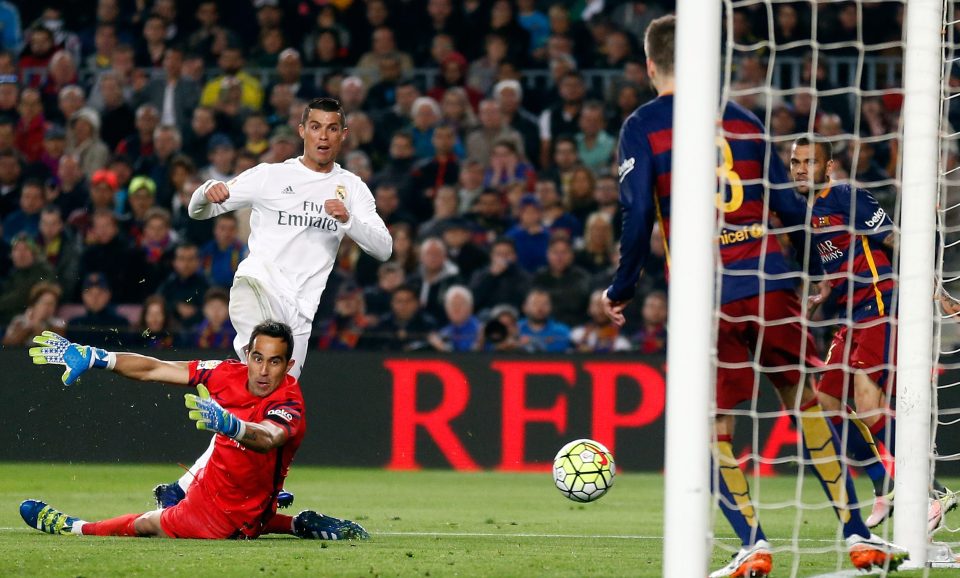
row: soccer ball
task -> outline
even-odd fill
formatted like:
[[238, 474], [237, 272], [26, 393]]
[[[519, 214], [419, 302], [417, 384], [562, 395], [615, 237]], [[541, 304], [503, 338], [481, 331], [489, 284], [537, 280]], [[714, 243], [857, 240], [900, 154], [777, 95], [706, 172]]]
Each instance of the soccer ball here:
[[554, 460], [553, 473], [555, 485], [567, 498], [579, 502], [589, 502], [599, 499], [612, 487], [616, 470], [613, 457], [604, 445], [589, 439], [580, 439], [569, 442], [561, 448]]

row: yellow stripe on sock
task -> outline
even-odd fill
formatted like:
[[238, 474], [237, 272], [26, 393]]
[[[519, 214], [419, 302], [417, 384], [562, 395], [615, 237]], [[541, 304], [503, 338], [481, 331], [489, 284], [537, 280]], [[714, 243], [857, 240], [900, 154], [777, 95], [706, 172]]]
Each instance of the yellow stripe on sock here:
[[848, 418], [851, 424], [857, 428], [863, 438], [868, 444], [875, 457], [880, 461], [881, 457], [877, 448], [875, 440], [872, 433], [867, 425], [857, 416], [855, 412], [850, 412]]
[[739, 511], [751, 528], [756, 528], [758, 524], [755, 511], [750, 498], [748, 483], [736, 460], [733, 455], [732, 443], [720, 440], [717, 444], [719, 459], [719, 472], [729, 492], [733, 498]]
[[813, 466], [822, 480], [841, 522], [846, 524], [851, 516], [848, 503], [842, 466], [833, 443], [833, 435], [828, 422], [823, 413], [822, 407], [818, 404], [801, 412], [800, 421], [806, 447], [813, 462]]

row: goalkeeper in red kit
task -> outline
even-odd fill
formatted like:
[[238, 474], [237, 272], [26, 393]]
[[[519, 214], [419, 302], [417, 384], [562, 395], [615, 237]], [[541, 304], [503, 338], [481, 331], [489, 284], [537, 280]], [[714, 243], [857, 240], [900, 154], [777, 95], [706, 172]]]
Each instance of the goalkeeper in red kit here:
[[195, 420], [198, 429], [212, 431], [216, 437], [213, 455], [197, 477], [195, 488], [177, 505], [140, 514], [131, 514], [92, 523], [63, 513], [38, 500], [24, 500], [19, 509], [25, 523], [46, 533], [109, 536], [147, 536], [209, 539], [254, 538], [267, 533], [293, 534], [303, 538], [336, 539], [368, 539], [366, 531], [356, 523], [307, 510], [294, 517], [276, 513], [277, 496], [306, 431], [303, 399], [298, 381], [288, 373], [293, 365], [293, 335], [288, 325], [268, 320], [254, 327], [249, 341], [246, 365], [238, 361], [166, 361], [131, 353], [115, 353], [73, 343], [49, 331], [34, 339], [38, 346], [29, 350], [35, 364], [64, 364], [63, 382], [69, 386], [90, 368], [106, 369], [135, 380], [196, 387], [198, 393], [185, 395], [189, 418]]
[[[710, 576], [768, 576], [773, 569], [772, 550], [763, 531], [744, 475], [732, 450], [733, 410], [741, 403], [753, 400], [758, 392], [756, 365], [770, 380], [802, 432], [804, 459], [819, 479], [842, 525], [851, 561], [858, 568], [884, 567], [893, 570], [907, 558], [907, 552], [873, 535], [860, 517], [854, 488], [843, 462], [839, 436], [824, 414], [805, 369], [821, 367], [813, 339], [801, 324], [802, 311], [796, 291], [801, 275], [785, 258], [767, 211], [775, 213], [785, 225], [800, 228], [806, 221], [807, 205], [792, 187], [783, 165], [766, 140], [764, 127], [753, 114], [735, 103], [727, 103], [722, 114], [720, 152], [723, 189], [715, 197], [722, 221], [717, 240], [723, 270], [717, 356], [714, 489], [720, 495], [719, 506], [743, 544], [730, 563]], [[665, 245], [669, 239], [674, 71], [675, 17], [669, 15], [652, 21], [644, 35], [648, 75], [660, 96], [635, 110], [622, 126], [620, 138], [620, 198], [623, 214], [620, 263], [612, 283], [604, 295], [604, 309], [618, 326], [625, 322], [623, 312], [633, 296], [647, 256], [654, 222], [659, 222]], [[668, 268], [670, 263], [669, 247], [664, 247]], [[703, 202], [713, 202], [712, 193]]]

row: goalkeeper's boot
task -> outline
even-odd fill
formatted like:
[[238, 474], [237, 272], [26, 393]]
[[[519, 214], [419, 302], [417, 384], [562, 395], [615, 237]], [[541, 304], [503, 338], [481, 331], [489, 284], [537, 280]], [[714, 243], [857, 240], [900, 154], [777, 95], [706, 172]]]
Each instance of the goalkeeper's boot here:
[[51, 507], [42, 501], [29, 499], [20, 504], [20, 514], [26, 524], [38, 530], [51, 534], [71, 535], [73, 526], [79, 519], [67, 515]]
[[278, 494], [277, 499], [277, 506], [280, 510], [288, 507], [292, 505], [294, 501], [294, 494], [285, 490], [281, 490]]
[[761, 578], [769, 576], [773, 567], [770, 543], [764, 540], [759, 540], [753, 546], [741, 548], [734, 556], [732, 561], [726, 566], [710, 574], [708, 578], [737, 577]]
[[169, 508], [176, 505], [185, 498], [185, 493], [177, 481], [169, 484], [161, 484], [155, 487], [153, 491], [158, 508], [163, 509]]
[[890, 572], [894, 571], [904, 562], [909, 559], [908, 551], [873, 534], [869, 537], [854, 535], [846, 539], [850, 558], [855, 567], [862, 570], [869, 570], [873, 568], [878, 568]]
[[937, 496], [930, 499], [928, 511], [928, 532], [932, 533], [939, 529], [946, 514], [956, 508], [958, 504], [958, 493], [947, 490], [944, 494]]
[[348, 520], [343, 520], [318, 513], [310, 510], [300, 512], [294, 519], [293, 528], [295, 536], [305, 539], [340, 540], [356, 540], [369, 539], [369, 535], [363, 527], [356, 523]]
[[868, 527], [872, 529], [878, 526], [886, 520], [893, 512], [893, 492], [885, 495], [876, 497], [870, 514], [867, 518], [865, 522]]

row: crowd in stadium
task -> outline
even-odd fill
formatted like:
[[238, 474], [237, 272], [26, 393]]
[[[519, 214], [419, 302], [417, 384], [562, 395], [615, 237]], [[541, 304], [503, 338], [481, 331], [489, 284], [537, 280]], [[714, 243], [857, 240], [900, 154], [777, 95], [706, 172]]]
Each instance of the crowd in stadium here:
[[[570, 351], [663, 353], [667, 339], [663, 241], [653, 240], [655, 259], [648, 263], [625, 330], [610, 324], [599, 303], [617, 265], [620, 222], [616, 152], [620, 124], [636, 107], [654, 97], [645, 74], [641, 35], [649, 21], [673, 9], [673, 2], [490, 0], [255, 0], [178, 2], [174, 0], [79, 0], [34, 6], [0, 0], [0, 322], [4, 345], [20, 345], [45, 328], [95, 346], [231, 348], [234, 333], [226, 310], [234, 271], [245, 255], [249, 223], [243, 211], [206, 221], [189, 219], [186, 206], [193, 191], [209, 178], [226, 182], [260, 162], [282, 162], [303, 152], [297, 129], [305, 103], [316, 96], [338, 97], [347, 115], [349, 134], [340, 163], [366, 181], [395, 242], [390, 262], [380, 264], [345, 238], [315, 319], [312, 349]], [[813, 128], [828, 136], [859, 134], [837, 149], [847, 174], [891, 191], [896, 160], [897, 97], [865, 97], [859, 117], [845, 94], [815, 100], [808, 89], [770, 100], [761, 92], [772, 58], [738, 56], [731, 88], [779, 137]], [[863, 26], [877, 38], [846, 38], [857, 6], [825, 2], [817, 13], [818, 41], [859, 41], [882, 48], [900, 28]], [[798, 6], [777, 3], [774, 24], [778, 43], [798, 42], [794, 56], [805, 57], [811, 16]], [[733, 39], [741, 47], [766, 34], [767, 14], [748, 6], [734, 14]], [[846, 44], [803, 67], [802, 83], [827, 91], [826, 61], [850, 51]], [[864, 5], [864, 19], [891, 22], [903, 6]]]

